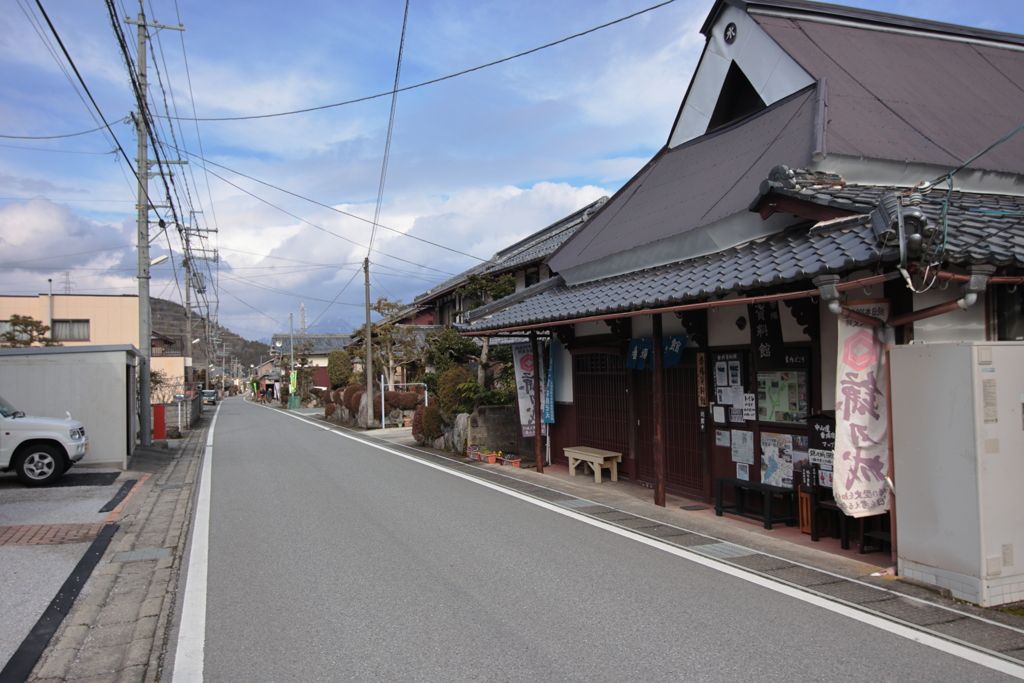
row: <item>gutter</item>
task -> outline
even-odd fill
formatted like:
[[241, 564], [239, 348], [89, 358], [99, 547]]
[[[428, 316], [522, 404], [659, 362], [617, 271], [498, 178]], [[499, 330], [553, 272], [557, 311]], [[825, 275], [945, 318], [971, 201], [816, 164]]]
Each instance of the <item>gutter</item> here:
[[[820, 289], [811, 289], [802, 291], [724, 300], [720, 300], [619, 312], [561, 320], [554, 320], [512, 327], [486, 330], [459, 332], [463, 336], [488, 336], [500, 333], [548, 328], [554, 326], [634, 317], [659, 314], [726, 307], [768, 302], [798, 299], [824, 295]], [[855, 289], [880, 283], [900, 277], [898, 271], [833, 285], [837, 292]], [[823, 276], [833, 277], [838, 281], [839, 276]]]

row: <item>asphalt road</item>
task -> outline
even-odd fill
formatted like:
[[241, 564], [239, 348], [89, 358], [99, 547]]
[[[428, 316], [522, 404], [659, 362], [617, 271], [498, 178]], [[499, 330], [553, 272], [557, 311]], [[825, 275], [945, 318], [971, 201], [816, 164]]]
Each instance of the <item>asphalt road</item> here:
[[1013, 679], [990, 669], [651, 546], [300, 421], [278, 411], [232, 399], [221, 404], [213, 439], [203, 680], [220, 682], [409, 681], [730, 681], [1000, 681]]

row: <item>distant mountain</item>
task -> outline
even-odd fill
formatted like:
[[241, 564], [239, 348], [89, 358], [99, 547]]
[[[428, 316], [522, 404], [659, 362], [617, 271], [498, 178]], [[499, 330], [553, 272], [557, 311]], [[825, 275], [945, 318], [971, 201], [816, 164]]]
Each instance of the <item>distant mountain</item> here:
[[[219, 353], [225, 343], [227, 344], [227, 358], [230, 363], [232, 355], [243, 367], [257, 364], [270, 356], [270, 345], [261, 341], [249, 341], [234, 333], [230, 329], [211, 323], [209, 323], [209, 336], [219, 338], [217, 364], [222, 363]], [[186, 340], [187, 317], [185, 308], [177, 303], [152, 297], [151, 302], [153, 331], [158, 333], [179, 339], [184, 348]], [[192, 339], [199, 339], [199, 343], [193, 344], [193, 365], [197, 368], [205, 367], [211, 362], [208, 357], [207, 321], [193, 310], [192, 329]]]
[[[310, 325], [307, 329], [307, 333], [312, 334], [327, 334], [340, 333], [347, 334], [352, 332], [356, 328], [362, 325], [364, 320], [358, 314], [354, 316], [340, 317], [335, 316], [318, 320], [315, 325]], [[380, 317], [374, 313], [374, 320]], [[295, 332], [299, 332], [297, 325]]]

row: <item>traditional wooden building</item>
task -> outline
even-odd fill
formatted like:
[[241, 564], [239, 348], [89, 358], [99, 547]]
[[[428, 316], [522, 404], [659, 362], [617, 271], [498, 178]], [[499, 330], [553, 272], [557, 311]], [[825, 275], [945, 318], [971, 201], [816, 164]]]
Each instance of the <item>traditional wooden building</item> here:
[[[1024, 133], [1018, 134], [1024, 102], [1024, 37], [800, 0], [717, 0], [701, 30], [707, 43], [664, 147], [544, 263], [555, 277], [467, 314], [464, 335], [534, 335], [553, 344], [555, 417], [550, 452], [556, 462], [565, 462], [563, 448], [582, 445], [623, 453], [619, 475], [655, 489], [655, 499], [663, 504], [666, 490], [711, 501], [713, 478], [792, 481], [792, 464], [807, 457], [814, 419], [833, 419], [850, 394], [836, 380], [841, 368], [862, 362], [848, 352], [916, 341], [1022, 339], [1024, 333], [1024, 208]], [[859, 409], [885, 422], [883, 371]], [[864, 344], [849, 346], [844, 325], [862, 327]], [[883, 498], [884, 480], [873, 491]]]

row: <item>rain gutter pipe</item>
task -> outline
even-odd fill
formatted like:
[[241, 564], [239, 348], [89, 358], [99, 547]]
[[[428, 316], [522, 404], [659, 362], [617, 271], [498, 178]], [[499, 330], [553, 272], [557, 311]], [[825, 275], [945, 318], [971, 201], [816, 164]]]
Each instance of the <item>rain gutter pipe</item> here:
[[[557, 321], [552, 321], [499, 329], [461, 332], [461, 336], [488, 336], [503, 332], [510, 332], [543, 328], [559, 325], [593, 322], [640, 316], [724, 307], [807, 298], [823, 295], [819, 288], [803, 291], [724, 300], [708, 301], [703, 302], [606, 314]], [[897, 271], [834, 285], [837, 291], [845, 291], [873, 285], [901, 277]]]

